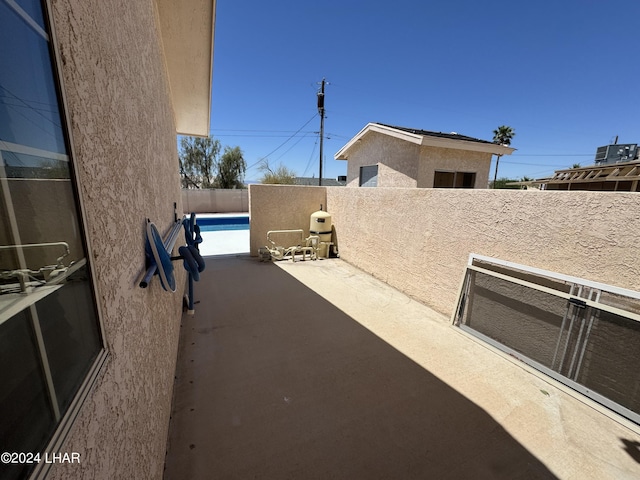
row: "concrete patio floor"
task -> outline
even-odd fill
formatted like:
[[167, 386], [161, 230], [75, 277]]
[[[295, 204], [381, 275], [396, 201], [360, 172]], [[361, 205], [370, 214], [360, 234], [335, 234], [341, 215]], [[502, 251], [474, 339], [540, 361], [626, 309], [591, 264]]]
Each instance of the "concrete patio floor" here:
[[183, 317], [164, 479], [185, 479], [494, 479], [635, 479], [640, 478], [640, 436], [636, 427], [625, 426], [453, 328], [448, 319], [338, 259], [318, 261], [268, 263], [243, 255], [210, 257], [200, 282], [196, 286], [196, 314]]

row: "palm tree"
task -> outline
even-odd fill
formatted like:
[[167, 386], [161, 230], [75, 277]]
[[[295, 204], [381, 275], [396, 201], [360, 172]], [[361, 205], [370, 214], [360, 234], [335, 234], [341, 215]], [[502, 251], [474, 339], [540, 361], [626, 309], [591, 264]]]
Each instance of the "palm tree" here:
[[[509, 146], [511, 144], [511, 140], [515, 135], [514, 129], [508, 126], [503, 125], [498, 127], [497, 129], [493, 131], [494, 136], [493, 139], [493, 143], [505, 146]], [[493, 185], [495, 186], [497, 179], [498, 168], [499, 162], [501, 155], [497, 153], [497, 158], [494, 179]]]

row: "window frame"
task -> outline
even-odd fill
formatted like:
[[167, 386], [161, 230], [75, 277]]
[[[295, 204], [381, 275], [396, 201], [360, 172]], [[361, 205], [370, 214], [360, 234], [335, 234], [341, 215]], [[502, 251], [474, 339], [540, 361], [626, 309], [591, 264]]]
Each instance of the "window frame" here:
[[[378, 187], [379, 164], [372, 165], [363, 165], [359, 167], [359, 187], [366, 188], [374, 188]], [[371, 169], [375, 168], [375, 175], [369, 178], [363, 182], [363, 171], [367, 168]], [[375, 185], [367, 185], [368, 182], [375, 177]]]
[[[444, 170], [434, 170], [433, 187], [431, 188], [446, 188], [469, 189], [476, 189], [477, 172], [473, 171], [466, 171]], [[436, 186], [436, 176], [439, 174], [453, 174], [453, 181], [451, 185], [445, 186]], [[458, 178], [462, 177], [464, 179], [464, 175], [473, 175], [473, 180], [472, 185], [467, 187], [463, 186], [457, 186]]]
[[[55, 91], [57, 97], [68, 160], [70, 183], [76, 210], [75, 214], [79, 229], [86, 260], [89, 264], [87, 269], [89, 286], [99, 337], [98, 351], [92, 362], [87, 364], [87, 371], [67, 408], [57, 421], [48, 441], [40, 454], [63, 451], [66, 439], [98, 379], [104, 373], [110, 357], [96, 282], [95, 260], [86, 223], [87, 213], [80, 192], [81, 179], [75, 164], [76, 158], [68, 106], [65, 90], [64, 80], [60, 66], [62, 62], [52, 15], [52, 0], [44, 0], [40, 3], [43, 11], [44, 23], [49, 32], [37, 31], [40, 35], [46, 35]], [[45, 479], [51, 465], [42, 461], [37, 463], [29, 474], [30, 479]], [[34, 29], [32, 18], [17, 10], [7, 1], [7, 6], [11, 8]], [[10, 211], [9, 220], [13, 228], [16, 220], [15, 213]], [[47, 363], [46, 356], [40, 360]]]

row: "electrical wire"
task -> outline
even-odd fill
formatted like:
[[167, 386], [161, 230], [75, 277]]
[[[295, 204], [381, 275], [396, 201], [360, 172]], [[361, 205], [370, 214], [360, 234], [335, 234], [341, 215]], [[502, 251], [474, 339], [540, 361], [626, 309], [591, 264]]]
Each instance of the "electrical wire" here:
[[314, 119], [319, 115], [315, 112], [314, 115], [294, 133], [277, 147], [266, 155], [262, 157], [256, 162], [247, 168], [248, 170], [256, 166], [266, 159], [271, 155], [281, 148], [301, 131], [305, 127]]
[[310, 157], [304, 171], [301, 177], [305, 177], [311, 165], [316, 149], [318, 145], [318, 139], [316, 138]]
[[514, 154], [510, 156], [515, 157], [560, 157], [581, 156], [591, 156], [595, 155], [593, 153], [583, 154], [523, 154], [517, 153], [519, 154]]
[[306, 138], [309, 138], [309, 136], [305, 135], [301, 136], [300, 136], [298, 140], [290, 147], [278, 157], [275, 159], [276, 161], [280, 159], [290, 151], [302, 140]]
[[[30, 105], [24, 100], [2, 85], [0, 85], [0, 88], [4, 89], [8, 93], [12, 96], [7, 98], [12, 98], [17, 100], [23, 103], [25, 107], [30, 109], [34, 111], [35, 113], [54, 125], [55, 126], [61, 129], [62, 127], [50, 118], [48, 118], [37, 109]], [[8, 106], [18, 107], [20, 105], [4, 104]], [[33, 124], [36, 125], [38, 124]]]

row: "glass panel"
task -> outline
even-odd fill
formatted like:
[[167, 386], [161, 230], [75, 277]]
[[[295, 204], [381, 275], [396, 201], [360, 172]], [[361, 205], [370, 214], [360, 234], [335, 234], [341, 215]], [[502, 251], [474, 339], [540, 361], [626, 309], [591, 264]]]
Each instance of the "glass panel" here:
[[361, 187], [376, 187], [377, 185], [378, 166], [374, 165], [372, 166], [366, 166], [360, 167], [360, 183], [359, 183]]
[[[82, 235], [55, 81], [41, 2], [21, 0], [17, 3], [0, 0], [0, 160], [0, 383], [0, 451], [37, 453], [44, 448], [102, 348], [102, 344]], [[0, 479], [11, 479], [26, 475], [24, 470], [0, 464]]]
[[100, 349], [100, 337], [90, 314], [93, 310], [86, 266], [68, 276], [65, 286], [37, 303], [37, 309], [49, 363], [60, 410], [64, 411], [71, 401], [75, 393]]
[[640, 342], [640, 323], [605, 311], [595, 310], [593, 317], [588, 319], [587, 327], [591, 324], [583, 358], [576, 379], [579, 383], [596, 392], [633, 411], [640, 413]]
[[462, 188], [473, 188], [475, 187], [475, 183], [476, 175], [477, 174], [469, 172], [465, 172], [460, 174], [463, 178], [462, 183]]
[[567, 307], [567, 300], [559, 297], [522, 286], [479, 272], [471, 272], [471, 283], [463, 323], [468, 326], [500, 343], [504, 344], [530, 358], [550, 368], [553, 362], [560, 330]]
[[[27, 308], [0, 326], [0, 400], [0, 452], [38, 452], [43, 446], [54, 423], [45, 381], [31, 327], [31, 317]], [[20, 466], [0, 463], [0, 478], [15, 478], [24, 472]]]
[[30, 17], [40, 28], [45, 29], [44, 19], [42, 13], [41, 4], [41, 0], [15, 0], [21, 9], [24, 10], [28, 17]]
[[57, 100], [53, 73], [51, 65], [48, 42], [12, 9], [8, 7], [4, 1], [0, 0], [0, 45], [4, 45], [0, 50], [0, 142], [9, 142], [41, 149], [49, 152], [66, 153], [60, 113]]
[[491, 267], [494, 272], [512, 277], [513, 281], [473, 270], [468, 271], [458, 318], [458, 322], [505, 347], [506, 352], [519, 352], [523, 360], [548, 373], [557, 372], [561, 381], [637, 422], [640, 407], [640, 322], [589, 305], [581, 298], [587, 298], [632, 313], [640, 312], [640, 299], [591, 288], [579, 283], [574, 286], [571, 300], [516, 283], [516, 278], [565, 292], [570, 285], [556, 279], [506, 267], [473, 261]]
[[436, 171], [434, 175], [434, 188], [451, 188], [454, 186], [454, 182], [455, 172], [442, 172]]

